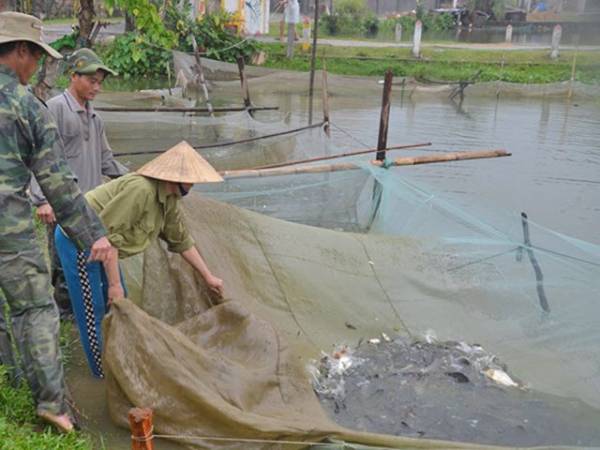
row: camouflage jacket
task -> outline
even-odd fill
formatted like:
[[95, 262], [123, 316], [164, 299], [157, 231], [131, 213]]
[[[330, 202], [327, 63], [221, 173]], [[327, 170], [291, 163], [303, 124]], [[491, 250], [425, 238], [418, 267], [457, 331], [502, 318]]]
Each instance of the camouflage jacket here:
[[32, 239], [35, 239], [32, 207], [26, 194], [31, 174], [35, 175], [45, 196], [54, 210], [58, 222], [79, 249], [87, 248], [107, 232], [98, 217], [86, 201], [76, 184], [74, 176], [68, 167], [62, 155], [62, 146], [57, 127], [48, 109], [20, 83], [15, 73], [8, 67], [0, 65], [0, 251], [18, 251], [30, 246]]

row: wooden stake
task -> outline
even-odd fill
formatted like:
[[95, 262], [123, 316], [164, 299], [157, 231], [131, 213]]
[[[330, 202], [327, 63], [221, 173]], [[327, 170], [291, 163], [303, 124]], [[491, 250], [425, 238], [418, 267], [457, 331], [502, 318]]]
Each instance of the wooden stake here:
[[573, 59], [572, 67], [571, 76], [568, 94], [569, 101], [572, 97], [573, 86], [575, 77], [576, 63], [578, 52], [578, 46], [576, 46], [575, 51], [575, 53]]
[[239, 57], [237, 60], [238, 69], [239, 69], [241, 85], [243, 94], [244, 104], [247, 109], [252, 106], [251, 102], [250, 97], [245, 70], [245, 66], [243, 57]]
[[208, 109], [209, 115], [214, 118], [214, 112], [212, 105], [210, 101], [209, 95], [204, 76], [201, 60], [198, 49], [197, 43], [195, 37], [193, 33], [190, 34], [194, 52], [195, 57], [197, 65], [199, 78], [199, 85], [203, 90], [203, 91]]
[[325, 49], [323, 49], [322, 62], [322, 79], [323, 115], [323, 120], [325, 124], [324, 130], [327, 136], [330, 137], [329, 115], [328, 96], [328, 88], [326, 66], [325, 53]]
[[550, 309], [548, 301], [545, 292], [543, 282], [543, 275], [533, 251], [530, 239], [528, 223], [528, 218], [525, 212], [521, 212], [524, 237], [524, 247], [526, 250], [534, 271], [536, 279], [537, 290], [540, 306], [544, 312], [549, 313]]
[[[332, 164], [296, 167], [290, 167], [260, 170], [253, 169], [247, 170], [223, 171], [219, 172], [220, 175], [229, 178], [249, 178], [308, 173], [316, 173], [331, 172], [349, 170], [355, 170], [361, 167], [355, 163], [342, 163], [340, 164]], [[504, 150], [493, 150], [491, 151], [466, 152], [429, 156], [398, 158], [392, 161], [392, 166], [401, 166], [465, 160], [512, 156]], [[366, 163], [381, 167], [383, 166], [384, 162], [375, 160]]]
[[132, 433], [132, 450], [153, 450], [153, 435], [152, 410], [148, 408], [131, 408], [128, 413], [128, 416]]
[[383, 161], [386, 155], [385, 151], [387, 144], [387, 142], [391, 97], [393, 76], [393, 72], [390, 68], [387, 72], [385, 77], [382, 102], [382, 108], [381, 112], [378, 142], [377, 149], [379, 150], [375, 158], [379, 161]]

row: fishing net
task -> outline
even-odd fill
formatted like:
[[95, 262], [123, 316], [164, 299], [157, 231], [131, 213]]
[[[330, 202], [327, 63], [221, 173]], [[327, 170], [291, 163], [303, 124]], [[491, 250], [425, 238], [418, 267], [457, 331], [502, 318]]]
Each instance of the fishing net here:
[[[395, 448], [484, 448], [491, 445], [600, 447], [600, 437], [595, 429], [600, 405], [600, 342], [598, 298], [600, 269], [600, 247], [568, 237], [514, 213], [486, 212], [477, 218], [454, 206], [445, 195], [406, 179], [401, 168], [378, 168], [367, 163], [369, 156], [339, 159], [355, 164], [352, 170], [316, 170], [317, 161], [294, 173], [232, 174], [222, 183], [199, 187], [180, 204], [182, 216], [211, 270], [226, 281], [226, 295], [222, 303], [212, 297], [193, 270], [159, 243], [142, 255], [122, 261], [131, 300], [117, 304], [104, 322], [108, 409], [113, 420], [127, 427], [127, 410], [132, 406], [153, 408], [155, 433], [197, 448], [289, 448], [332, 439], [324, 448], [390, 447]], [[236, 140], [294, 130], [299, 124], [275, 114], [261, 117], [244, 112], [213, 119], [154, 112], [134, 118], [103, 112], [117, 154], [127, 146], [123, 143], [140, 135], [163, 149], [185, 137], [198, 145], [227, 139]], [[244, 142], [211, 149], [205, 156], [221, 171], [345, 152], [330, 143], [320, 126], [260, 141]], [[366, 420], [344, 422], [325, 412], [314, 391], [339, 407], [373, 412]], [[450, 380], [467, 393], [475, 406], [469, 411], [455, 409], [456, 400], [443, 380]], [[551, 426], [532, 429], [531, 422], [547, 420], [549, 409], [563, 413], [562, 427], [555, 415]], [[431, 431], [451, 429], [459, 418], [470, 430], [459, 435]], [[351, 371], [361, 366], [371, 374], [350, 387]], [[489, 403], [475, 385], [476, 378], [498, 395]], [[431, 418], [426, 430], [414, 428], [412, 420], [421, 413]], [[444, 355], [425, 361], [426, 343], [431, 343]], [[512, 400], [512, 410], [498, 409], [497, 401]], [[134, 125], [119, 138], [119, 125], [125, 121]], [[134, 167], [141, 162], [127, 155], [119, 157]], [[384, 342], [397, 348], [385, 356]], [[394, 395], [407, 387], [412, 395]], [[345, 81], [331, 88], [343, 92]], [[419, 409], [432, 402], [434, 411]], [[391, 429], [378, 426], [389, 421]]]
[[[319, 440], [327, 435], [365, 444], [399, 447], [418, 445], [413, 442], [342, 431], [324, 418], [310, 389], [307, 371], [310, 361], [341, 346], [353, 347], [362, 340], [388, 335], [391, 340], [421, 338], [433, 329], [439, 340], [475, 343], [503, 360], [516, 386], [505, 389], [530, 390], [575, 399], [595, 407], [600, 405], [597, 316], [599, 248], [561, 235], [527, 221], [531, 242], [524, 244], [522, 217], [511, 218], [505, 231], [481, 223], [397, 176], [393, 170], [362, 168], [351, 172], [328, 174], [328, 180], [292, 174], [286, 189], [276, 176], [261, 179], [262, 186], [237, 185], [235, 178], [222, 185], [223, 200], [246, 205], [242, 208], [194, 194], [181, 203], [185, 220], [213, 271], [223, 277], [227, 285], [226, 302], [216, 307], [200, 281], [177, 255], [171, 255], [159, 244], [136, 261], [139, 298], [133, 299], [148, 315], [128, 304], [116, 309], [107, 323], [106, 361], [112, 375], [109, 402], [112, 418], [123, 423], [128, 404], [153, 408], [156, 428], [162, 435], [220, 437], [234, 440], [225, 442], [199, 439], [204, 447], [250, 448], [251, 444], [235, 442], [239, 439]], [[281, 220], [251, 211], [251, 202], [257, 210], [287, 219]], [[341, 196], [353, 197], [356, 202], [334, 203]], [[419, 441], [420, 446], [448, 445]], [[265, 195], [266, 186], [272, 187], [272, 196]], [[260, 443], [255, 448], [270, 448], [270, 444]], [[214, 189], [206, 196], [221, 197]]]

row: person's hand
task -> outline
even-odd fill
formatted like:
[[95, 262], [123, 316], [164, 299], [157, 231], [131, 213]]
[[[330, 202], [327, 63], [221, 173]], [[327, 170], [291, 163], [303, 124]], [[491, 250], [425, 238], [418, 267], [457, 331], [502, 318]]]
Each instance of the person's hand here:
[[37, 218], [43, 223], [48, 226], [53, 224], [56, 220], [53, 209], [51, 205], [46, 203], [37, 207], [36, 214]]
[[99, 261], [104, 264], [108, 264], [111, 258], [118, 257], [116, 248], [110, 243], [106, 237], [102, 237], [93, 243], [90, 249], [90, 255], [87, 262]]
[[211, 274], [205, 280], [207, 284], [209, 289], [220, 297], [222, 297], [223, 293], [224, 287], [222, 279], [216, 277]]
[[113, 301], [117, 300], [115, 301], [121, 300], [125, 298], [124, 290], [120, 282], [113, 285], [109, 285], [108, 292], [108, 306], [112, 306]]

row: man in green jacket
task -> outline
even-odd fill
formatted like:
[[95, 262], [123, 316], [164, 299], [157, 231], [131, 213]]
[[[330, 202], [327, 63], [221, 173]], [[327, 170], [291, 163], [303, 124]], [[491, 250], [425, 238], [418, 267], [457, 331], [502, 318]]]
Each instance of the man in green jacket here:
[[60, 224], [79, 249], [90, 248], [90, 260], [108, 262], [113, 252], [104, 227], [93, 210], [85, 200], [62, 156], [63, 150], [57, 127], [48, 109], [24, 87], [35, 72], [43, 53], [59, 59], [61, 55], [43, 42], [42, 23], [35, 17], [19, 13], [0, 13], [0, 286], [5, 299], [0, 298], [0, 364], [12, 366], [13, 384], [18, 384], [20, 374], [7, 329], [4, 299], [9, 306], [12, 331], [24, 374], [31, 390], [39, 416], [66, 432], [73, 429], [72, 418], [66, 400], [66, 391], [59, 342], [59, 317], [57, 308], [50, 294], [48, 269], [36, 235], [33, 217], [33, 210], [26, 193], [31, 175], [35, 175]]
[[206, 183], [223, 181], [222, 177], [187, 142], [183, 141], [146, 164], [135, 173], [129, 174], [98, 187], [87, 193], [86, 197], [92, 207], [98, 214], [108, 232], [107, 237], [114, 247], [114, 256], [109, 263], [87, 263], [87, 252], [78, 250], [59, 227], [55, 233], [55, 243], [64, 271], [72, 303], [75, 319], [79, 329], [83, 348], [93, 375], [103, 378], [101, 323], [112, 301], [126, 298], [125, 288], [117, 260], [142, 253], [159, 239], [167, 243], [169, 251], [180, 254], [200, 275], [209, 291], [218, 296], [223, 296], [223, 281], [212, 274], [196, 247], [181, 218], [178, 203], [190, 190], [194, 183]]

